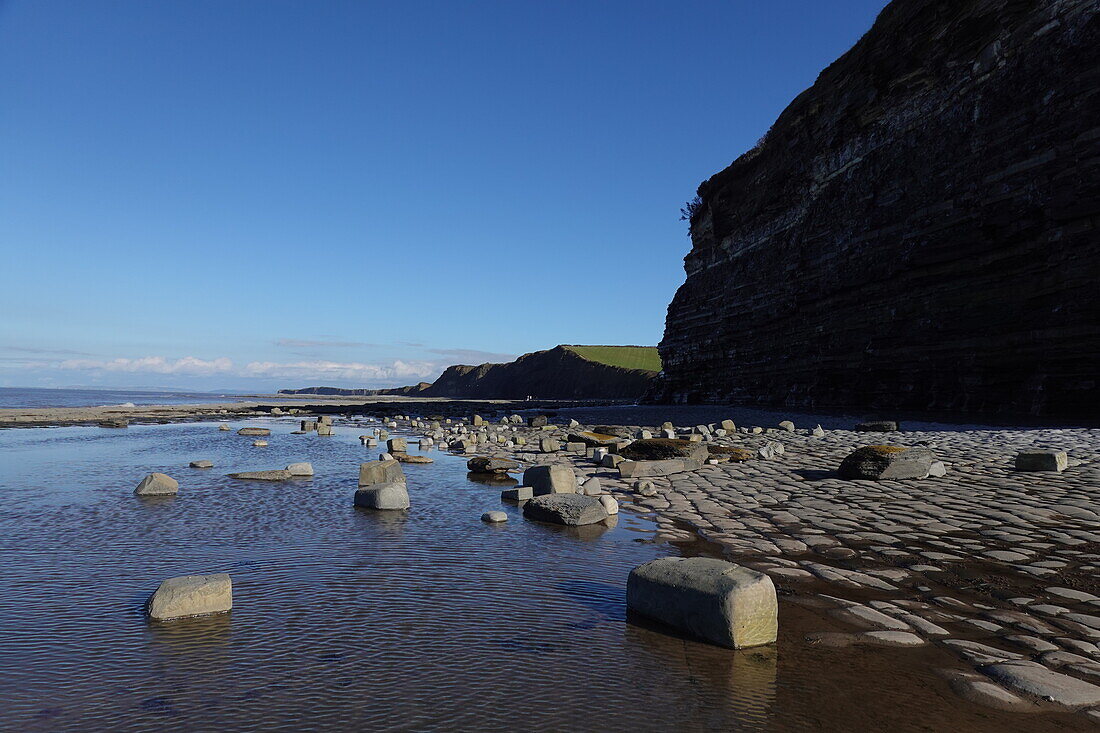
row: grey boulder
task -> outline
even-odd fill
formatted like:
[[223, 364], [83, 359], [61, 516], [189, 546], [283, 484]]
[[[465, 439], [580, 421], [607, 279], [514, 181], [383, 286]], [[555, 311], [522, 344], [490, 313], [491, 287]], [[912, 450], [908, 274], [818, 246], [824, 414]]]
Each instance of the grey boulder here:
[[523, 505], [523, 513], [526, 518], [536, 521], [573, 526], [579, 526], [593, 524], [606, 520], [609, 515], [598, 498], [570, 493], [568, 494], [552, 494], [535, 497]]
[[142, 496], [173, 495], [178, 493], [179, 486], [178, 482], [165, 474], [161, 473], [151, 473], [144, 478], [135, 489], [135, 495]]
[[359, 474], [358, 485], [363, 486], [392, 483], [398, 481], [404, 481], [405, 477], [400, 464], [394, 460], [376, 461], [361, 463]]
[[232, 583], [229, 574], [221, 574], [181, 576], [168, 579], [163, 581], [147, 602], [147, 611], [150, 618], [160, 621], [225, 612], [232, 609]]
[[576, 478], [572, 470], [569, 466], [557, 464], [543, 464], [529, 467], [523, 474], [523, 484], [532, 488], [534, 495], [572, 493], [576, 492]]
[[357, 489], [354, 495], [354, 506], [378, 510], [404, 510], [410, 508], [410, 502], [406, 484], [403, 479], [392, 483], [374, 484]]
[[771, 579], [765, 574], [718, 559], [697, 557], [691, 558], [667, 557], [648, 562], [631, 571], [627, 583], [627, 603], [628, 609], [720, 646], [732, 648], [744, 648], [774, 643], [777, 637], [778, 615], [776, 592]]

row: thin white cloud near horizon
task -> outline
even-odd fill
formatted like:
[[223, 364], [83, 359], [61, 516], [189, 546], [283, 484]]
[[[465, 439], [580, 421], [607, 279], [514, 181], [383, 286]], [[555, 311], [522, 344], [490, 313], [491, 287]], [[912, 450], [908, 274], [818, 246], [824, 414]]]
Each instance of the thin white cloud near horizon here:
[[106, 360], [86, 359], [68, 359], [55, 363], [58, 369], [81, 371], [96, 371], [204, 376], [216, 374], [231, 374], [244, 377], [289, 378], [331, 377], [342, 379], [389, 379], [401, 377], [417, 377], [432, 373], [440, 368], [440, 361], [394, 360], [390, 363], [341, 362], [325, 360], [314, 360], [291, 362], [253, 361], [239, 367], [229, 358], [202, 359], [191, 355], [174, 359], [161, 356], [147, 356], [138, 358], [118, 358]]

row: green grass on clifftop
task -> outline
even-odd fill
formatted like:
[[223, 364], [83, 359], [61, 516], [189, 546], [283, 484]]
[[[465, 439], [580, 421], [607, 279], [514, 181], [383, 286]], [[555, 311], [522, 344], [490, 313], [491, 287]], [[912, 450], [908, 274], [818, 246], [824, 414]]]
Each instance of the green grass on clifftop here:
[[563, 345], [563, 347], [572, 351], [588, 360], [616, 367], [654, 371], [660, 371], [662, 367], [660, 358], [657, 348], [652, 346], [595, 346]]

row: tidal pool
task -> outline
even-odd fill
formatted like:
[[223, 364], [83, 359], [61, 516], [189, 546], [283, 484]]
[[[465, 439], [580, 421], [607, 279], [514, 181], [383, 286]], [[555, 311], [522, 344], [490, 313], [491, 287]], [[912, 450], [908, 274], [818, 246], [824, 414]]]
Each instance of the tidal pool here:
[[[958, 725], [977, 731], [1057, 722], [976, 708], [956, 698], [928, 669], [951, 660], [941, 650], [825, 650], [805, 644], [802, 634], [831, 624], [792, 604], [782, 604], [779, 645], [736, 653], [693, 641], [627, 616], [624, 585], [630, 568], [664, 554], [713, 552], [700, 542], [676, 546], [655, 541], [652, 522], [626, 511], [613, 526], [566, 529], [526, 522], [515, 505], [500, 503], [498, 487], [468, 480], [464, 459], [433, 451], [434, 465], [405, 465], [413, 507], [408, 513], [374, 513], [351, 506], [359, 462], [378, 457], [356, 441], [365, 428], [338, 424], [336, 436], [291, 435], [295, 421], [254, 420], [222, 433], [214, 423], [135, 426], [120, 431], [87, 427], [0, 430], [0, 621], [0, 728], [11, 730], [272, 730], [276, 729], [451, 730], [742, 730], [871, 729], [879, 723], [900, 731]], [[178, 574], [229, 572], [234, 581], [234, 610], [221, 616], [157, 623], [146, 620], [142, 604], [162, 579]], [[311, 461], [317, 473], [312, 479], [275, 483], [229, 480], [227, 472], [282, 467], [293, 461]], [[141, 500], [131, 492], [150, 471], [163, 471], [181, 482], [178, 497]], [[272, 427], [268, 448], [257, 448], [234, 431], [245, 424]], [[503, 508], [510, 516], [503, 526], [480, 523], [482, 511]], [[190, 469], [189, 461], [211, 459], [214, 469]]]

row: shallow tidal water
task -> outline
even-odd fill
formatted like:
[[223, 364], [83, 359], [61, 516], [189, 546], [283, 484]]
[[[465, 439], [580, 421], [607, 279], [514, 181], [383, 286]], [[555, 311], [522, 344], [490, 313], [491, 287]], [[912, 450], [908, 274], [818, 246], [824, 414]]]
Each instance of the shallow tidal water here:
[[[367, 428], [337, 425], [337, 436], [290, 435], [297, 422], [255, 419], [219, 433], [215, 423], [135, 426], [120, 431], [86, 427], [0, 430], [0, 730], [334, 730], [851, 730], [1034, 729], [1054, 721], [978, 708], [957, 698], [928, 670], [951, 660], [942, 650], [824, 649], [805, 644], [803, 634], [835, 627], [795, 604], [782, 603], [778, 646], [737, 652], [702, 644], [626, 614], [624, 590], [629, 569], [667, 554], [714, 554], [702, 542], [674, 545], [656, 541], [650, 520], [624, 511], [613, 526], [570, 529], [527, 522], [516, 506], [499, 502], [499, 487], [469, 481], [464, 459], [433, 451], [434, 465], [405, 465], [413, 507], [408, 513], [374, 513], [351, 506], [359, 462], [378, 458], [356, 440]], [[234, 582], [234, 610], [220, 616], [155, 623], [144, 618], [143, 603], [162, 579], [180, 574], [229, 572]], [[229, 471], [282, 467], [293, 461], [310, 461], [318, 474], [311, 479], [276, 483], [229, 480]], [[150, 471], [164, 471], [181, 482], [176, 498], [140, 499], [131, 492]], [[273, 427], [268, 448], [255, 448], [234, 430], [246, 424]], [[510, 521], [494, 526], [479, 522], [482, 511], [505, 508]], [[189, 461], [212, 459], [214, 469], [190, 469]]]

